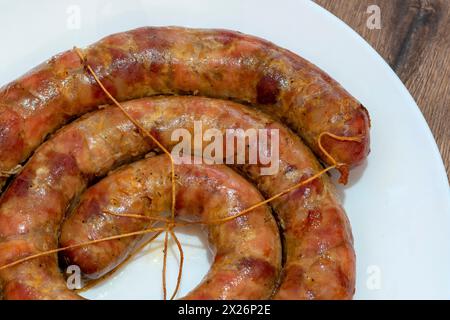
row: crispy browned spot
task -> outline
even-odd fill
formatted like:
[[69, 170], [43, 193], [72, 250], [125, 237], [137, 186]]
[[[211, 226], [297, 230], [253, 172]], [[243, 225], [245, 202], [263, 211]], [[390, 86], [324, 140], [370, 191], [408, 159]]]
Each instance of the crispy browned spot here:
[[273, 277], [275, 274], [275, 270], [274, 266], [265, 260], [260, 259], [256, 258], [247, 258], [249, 257], [241, 259], [238, 265], [238, 270], [243, 273], [257, 280], [260, 279], [267, 279]]
[[259, 81], [256, 88], [257, 90], [257, 102], [261, 104], [274, 104], [277, 102], [279, 93], [280, 93], [279, 82], [273, 74], [265, 74]]
[[162, 28], [148, 27], [138, 28], [127, 33], [133, 38], [137, 45], [142, 43], [143, 47], [139, 51], [149, 48], [154, 48], [160, 51], [170, 48], [173, 43], [171, 45], [171, 41], [172, 34], [177, 34], [178, 30], [170, 30]]
[[10, 153], [12, 152], [17, 153], [17, 149], [23, 149], [24, 142], [20, 134], [20, 124], [21, 120], [18, 115], [14, 112], [5, 108], [4, 110], [0, 111], [0, 160], [7, 159], [11, 156]]
[[216, 41], [217, 41], [226, 46], [233, 42], [234, 40], [238, 38], [239, 35], [236, 33], [232, 31], [224, 30], [220, 30], [215, 37]]
[[32, 180], [34, 176], [32, 170], [28, 170], [28, 168], [25, 168], [19, 176], [12, 182], [10, 186], [4, 194], [3, 197], [2, 202], [7, 202], [10, 198], [17, 197], [25, 197], [32, 186]]
[[53, 151], [48, 153], [49, 157], [48, 158], [50, 162], [49, 165], [49, 175], [55, 179], [59, 179], [64, 174], [75, 176], [80, 172], [76, 161], [73, 156], [64, 153], [54, 152]]
[[[98, 200], [94, 198], [91, 198], [86, 201], [83, 201], [82, 205], [79, 209], [79, 212], [81, 212], [83, 217], [91, 217], [95, 215], [96, 214], [100, 213], [101, 207]], [[86, 223], [85, 219], [84, 221], [83, 219], [82, 223]]]

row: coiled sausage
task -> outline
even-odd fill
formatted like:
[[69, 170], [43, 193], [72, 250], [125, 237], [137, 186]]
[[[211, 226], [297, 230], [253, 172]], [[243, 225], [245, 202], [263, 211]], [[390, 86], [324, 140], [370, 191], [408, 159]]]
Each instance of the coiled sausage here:
[[[281, 267], [281, 244], [276, 223], [267, 206], [257, 208], [249, 214], [222, 224], [208, 225], [209, 240], [215, 256], [211, 269], [200, 285], [188, 294], [184, 299], [269, 299], [274, 292]], [[170, 162], [167, 156], [161, 155], [133, 163], [110, 175], [86, 191], [74, 212], [63, 224], [60, 242], [61, 247], [125, 233], [141, 230], [147, 226], [149, 222], [133, 218], [116, 216], [109, 214], [134, 214], [154, 217], [170, 211], [171, 195]], [[237, 173], [223, 165], [182, 164], [176, 167], [177, 182], [176, 195], [176, 218], [185, 221], [212, 221], [231, 216], [235, 213], [259, 202], [263, 199], [256, 189]], [[97, 243], [93, 245], [63, 252], [70, 264], [78, 265], [84, 273], [93, 278], [97, 278], [117, 266], [137, 243], [139, 237]]]
[[[91, 65], [108, 90], [120, 101], [158, 94], [190, 94], [237, 100], [258, 106], [294, 129], [324, 162], [329, 161], [317, 145], [318, 136], [324, 131], [341, 136], [358, 136], [360, 141], [338, 141], [328, 136], [323, 138], [323, 145], [338, 162], [345, 165], [340, 167], [344, 175], [349, 167], [363, 161], [369, 151], [369, 116], [363, 106], [325, 73], [312, 64], [291, 52], [262, 39], [226, 30], [209, 30], [172, 27], [145, 27], [109, 36], [83, 50], [87, 63]], [[17, 80], [0, 89], [0, 172], [5, 175], [28, 157], [47, 135], [72, 118], [93, 110], [109, 101], [92, 76], [85, 72], [83, 64], [78, 55], [72, 50], [53, 57]], [[0, 174], [0, 186], [7, 179]]]
[[[117, 107], [109, 107], [93, 113], [65, 127], [55, 136], [39, 148], [20, 174], [15, 179], [0, 200], [0, 266], [27, 254], [46, 250], [57, 246], [56, 234], [66, 208], [72, 199], [78, 195], [92, 178], [104, 175], [111, 169], [122, 163], [141, 157], [153, 148], [153, 144], [142, 137], [134, 126]], [[271, 203], [282, 225], [284, 237], [285, 259], [280, 288], [275, 298], [290, 299], [348, 299], [353, 296], [355, 280], [355, 258], [349, 222], [327, 177], [321, 177], [279, 198]], [[169, 150], [179, 141], [171, 141], [172, 130], [181, 128], [194, 132], [195, 121], [201, 121], [204, 129], [212, 128], [223, 131], [229, 128], [279, 130], [279, 170], [273, 175], [261, 175], [261, 164], [234, 165], [236, 169], [244, 173], [265, 196], [272, 196], [320, 171], [321, 167], [312, 153], [294, 133], [263, 113], [234, 102], [197, 97], [160, 97], [134, 100], [123, 104], [127, 112], [158, 139]], [[11, 287], [15, 289], [17, 274], [25, 274], [34, 281], [39, 274], [35, 270], [47, 273], [56, 271], [47, 266], [43, 269], [38, 266], [44, 261], [51, 261], [52, 267], [56, 268], [56, 257], [35, 260], [0, 272], [6, 297]], [[37, 268], [30, 272], [30, 266]]]

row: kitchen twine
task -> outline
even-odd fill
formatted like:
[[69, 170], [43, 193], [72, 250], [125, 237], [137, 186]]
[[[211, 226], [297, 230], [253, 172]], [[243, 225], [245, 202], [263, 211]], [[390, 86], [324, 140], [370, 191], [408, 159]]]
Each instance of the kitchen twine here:
[[[139, 130], [142, 135], [149, 138], [169, 157], [171, 165], [171, 183], [172, 187], [171, 204], [171, 213], [170, 218], [154, 217], [132, 214], [121, 214], [105, 211], [104, 213], [117, 216], [130, 218], [147, 220], [153, 222], [147, 229], [126, 233], [85, 242], [42, 252], [28, 256], [7, 264], [0, 267], [0, 271], [17, 265], [33, 259], [71, 249], [88, 246], [102, 242], [152, 233], [157, 232], [153, 236], [136, 249], [130, 256], [112, 271], [116, 270], [143, 248], [157, 238], [160, 234], [164, 232], [163, 266], [162, 271], [163, 299], [167, 301], [167, 254], [169, 235], [173, 238], [177, 246], [180, 257], [176, 286], [169, 300], [174, 299], [179, 289], [183, 272], [184, 254], [182, 246], [174, 231], [174, 227], [199, 224], [206, 225], [213, 225], [225, 223], [247, 214], [253, 210], [270, 202], [292, 191], [313, 181], [334, 168], [338, 169], [347, 165], [337, 162], [322, 145], [322, 137], [328, 136], [339, 141], [350, 141], [361, 142], [361, 137], [357, 136], [351, 137], [338, 136], [329, 132], [322, 132], [318, 138], [318, 145], [320, 150], [329, 160], [332, 165], [329, 166], [312, 176], [296, 184], [269, 198], [255, 204], [233, 215], [223, 218], [204, 221], [186, 222], [175, 221], [176, 187], [175, 164], [171, 153], [148, 131], [135, 119], [129, 114], [126, 110], [109, 92], [102, 83], [79, 48], [73, 47], [80, 59], [85, 69], [90, 73], [106, 95]], [[81, 290], [86, 290], [105, 278], [105, 277], [92, 281]], [[165, 226], [157, 228], [153, 227], [155, 222], [164, 222]], [[17, 167], [7, 174], [12, 175], [21, 168]]]

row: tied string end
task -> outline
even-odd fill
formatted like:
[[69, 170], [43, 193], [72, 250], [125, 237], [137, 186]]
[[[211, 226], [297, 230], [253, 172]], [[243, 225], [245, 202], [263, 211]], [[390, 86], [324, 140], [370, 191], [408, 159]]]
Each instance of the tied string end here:
[[318, 145], [319, 149], [327, 158], [331, 164], [333, 166], [340, 172], [340, 176], [338, 182], [345, 185], [348, 181], [349, 171], [349, 165], [345, 163], [338, 163], [334, 157], [330, 154], [323, 145], [322, 142], [323, 137], [327, 136], [339, 141], [362, 142], [363, 136], [339, 136], [327, 131], [321, 133], [318, 138]]

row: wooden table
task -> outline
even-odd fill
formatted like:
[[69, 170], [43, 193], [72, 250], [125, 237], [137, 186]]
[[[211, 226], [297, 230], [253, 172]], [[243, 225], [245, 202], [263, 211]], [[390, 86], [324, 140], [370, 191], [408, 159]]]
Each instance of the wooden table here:
[[[364, 38], [385, 59], [407, 87], [423, 113], [433, 133], [441, 152], [447, 172], [450, 178], [450, 0], [314, 0], [320, 5], [344, 21]], [[376, 12], [379, 8], [380, 28], [378, 29]]]

